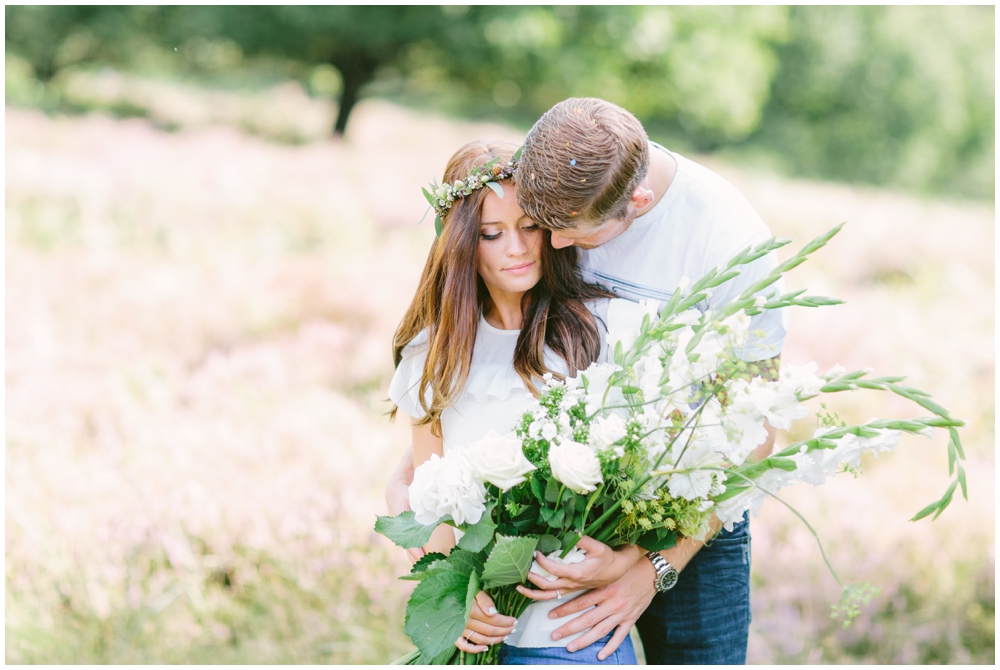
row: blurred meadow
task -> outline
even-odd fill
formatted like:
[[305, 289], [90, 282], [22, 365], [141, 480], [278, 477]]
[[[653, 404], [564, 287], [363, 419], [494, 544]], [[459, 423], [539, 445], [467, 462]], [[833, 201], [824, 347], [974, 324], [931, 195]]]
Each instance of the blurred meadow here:
[[[18, 663], [386, 663], [412, 648], [402, 631], [409, 561], [372, 529], [388, 473], [408, 444], [408, 426], [387, 421], [391, 334], [412, 297], [433, 232], [419, 188], [439, 175], [453, 150], [472, 138], [521, 139], [536, 116], [567, 94], [602, 95], [636, 111], [656, 138], [730, 178], [792, 249], [845, 220], [844, 231], [786, 279], [788, 286], [847, 300], [845, 305], [794, 312], [782, 359], [904, 375], [963, 420], [969, 491], [936, 520], [906, 521], [948, 486], [945, 436], [905, 438], [894, 451], [816, 490], [791, 488], [783, 497], [811, 520], [844, 581], [872, 583], [882, 591], [847, 630], [829, 616], [839, 593], [808, 530], [775, 500], [753, 520], [751, 663], [995, 663], [995, 245], [992, 8], [424, 8], [385, 24], [338, 14], [360, 8], [253, 9], [278, 13], [271, 22], [234, 19], [227, 8], [7, 8], [5, 214], [5, 661]], [[899, 397], [859, 391], [827, 402], [848, 421], [923, 413]], [[367, 79], [333, 63], [352, 33], [383, 51], [351, 61], [368, 65]], [[942, 47], [935, 60], [913, 55], [928, 34]], [[785, 441], [813, 432], [812, 417], [799, 421]], [[621, 63], [598, 58], [600, 48], [620, 53]], [[716, 68], [708, 85], [698, 68]]]

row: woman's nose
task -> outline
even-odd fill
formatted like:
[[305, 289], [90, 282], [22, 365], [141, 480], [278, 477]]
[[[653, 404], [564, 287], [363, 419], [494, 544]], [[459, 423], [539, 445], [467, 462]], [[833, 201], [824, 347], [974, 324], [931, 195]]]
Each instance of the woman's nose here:
[[528, 248], [527, 240], [522, 232], [519, 231], [509, 237], [510, 242], [507, 251], [508, 255], [515, 256], [522, 255], [527, 252]]

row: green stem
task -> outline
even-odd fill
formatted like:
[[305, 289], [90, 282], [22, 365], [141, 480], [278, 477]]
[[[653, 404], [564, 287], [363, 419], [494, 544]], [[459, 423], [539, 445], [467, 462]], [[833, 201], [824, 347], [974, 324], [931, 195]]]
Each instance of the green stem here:
[[[647, 474], [622, 498], [617, 501], [596, 520], [589, 525], [582, 534], [577, 533], [575, 538], [568, 545], [563, 547], [563, 552], [561, 556], [565, 557], [582, 535], [592, 536], [593, 532], [604, 524], [621, 506], [625, 499], [629, 499], [637, 492], [652, 478], [653, 474]], [[688, 419], [657, 459], [651, 468], [651, 472], [656, 470], [664, 457], [671, 449], [680, 435], [682, 435], [701, 414], [708, 403], [703, 403]], [[687, 438], [690, 442], [690, 434]]]
[[704, 467], [692, 469], [714, 470], [727, 473], [731, 473], [743, 479], [750, 485], [759, 489], [768, 495], [777, 500], [786, 507], [803, 522], [816, 541], [824, 561], [830, 572], [836, 581], [843, 590], [847, 588], [840, 578], [830, 562], [817, 532], [801, 513], [788, 503], [776, 494], [766, 489], [753, 480], [736, 471], [723, 468], [713, 467]]

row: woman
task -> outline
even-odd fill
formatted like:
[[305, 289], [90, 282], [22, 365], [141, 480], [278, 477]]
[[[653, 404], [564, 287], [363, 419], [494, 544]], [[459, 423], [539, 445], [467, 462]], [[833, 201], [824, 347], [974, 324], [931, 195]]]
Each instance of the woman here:
[[[526, 391], [537, 394], [539, 381], [546, 372], [559, 377], [573, 376], [599, 358], [602, 349], [603, 315], [607, 315], [608, 293], [582, 281], [576, 270], [576, 248], [552, 249], [548, 235], [519, 208], [508, 172], [487, 188], [480, 183], [464, 197], [460, 193], [442, 217], [440, 238], [433, 242], [417, 293], [396, 333], [393, 345], [397, 368], [388, 395], [412, 419], [414, 467], [447, 450], [460, 449], [493, 430], [502, 435], [510, 432], [517, 418], [529, 407]], [[560, 602], [535, 602], [520, 616], [524, 626], [507, 637], [499, 659], [505, 664], [566, 663], [594, 664], [609, 636], [571, 655], [564, 648], [580, 634], [553, 641], [550, 633], [576, 615], [550, 620], [547, 613], [573, 595], [565, 593]], [[502, 166], [512, 159], [516, 146], [505, 143], [476, 141], [463, 146], [450, 160], [444, 175], [444, 184], [467, 183], [471, 171], [495, 159]], [[473, 654], [503, 640], [507, 629], [486, 624], [493, 603], [481, 592], [468, 627], [455, 646]], [[450, 527], [442, 525], [437, 528], [424, 550], [447, 552], [456, 542]], [[629, 640], [602, 663], [635, 664], [634, 650]], [[492, 621], [514, 619], [494, 616]]]

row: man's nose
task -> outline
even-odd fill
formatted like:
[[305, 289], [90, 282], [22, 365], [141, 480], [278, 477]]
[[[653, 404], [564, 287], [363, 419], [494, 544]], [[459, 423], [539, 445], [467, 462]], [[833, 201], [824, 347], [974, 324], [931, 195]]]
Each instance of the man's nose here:
[[554, 249], [559, 249], [571, 246], [574, 244], [574, 240], [564, 237], [553, 231], [551, 235], [551, 244]]

